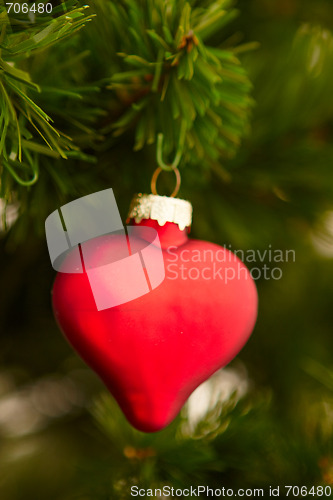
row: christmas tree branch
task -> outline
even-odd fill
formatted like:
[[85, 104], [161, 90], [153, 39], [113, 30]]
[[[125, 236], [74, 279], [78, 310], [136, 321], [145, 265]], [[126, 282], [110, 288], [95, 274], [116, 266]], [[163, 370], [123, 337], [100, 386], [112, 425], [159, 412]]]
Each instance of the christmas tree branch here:
[[[68, 152], [78, 151], [77, 147], [73, 145], [71, 139], [59, 131], [53, 124], [53, 120], [37, 103], [38, 97], [44, 90], [42, 86], [34, 82], [30, 74], [26, 69], [26, 60], [73, 35], [89, 21], [92, 16], [86, 12], [88, 6], [76, 7], [77, 2], [69, 1], [53, 9], [52, 16], [36, 13], [27, 21], [27, 16], [20, 15], [12, 17], [4, 7], [0, 7], [0, 103], [1, 107], [0, 124], [1, 137], [0, 144], [0, 167], [3, 174], [5, 169], [21, 186], [29, 186], [37, 182], [41, 155], [46, 155], [58, 158], [67, 158]], [[6, 183], [7, 176], [2, 175], [1, 194], [8, 198], [11, 184]], [[73, 98], [81, 98], [80, 94], [64, 90], [62, 93]], [[58, 94], [62, 90], [47, 88], [48, 94]]]
[[205, 3], [205, 8], [196, 6], [196, 2], [156, 1], [152, 7], [149, 2], [141, 2], [140, 8], [134, 0], [126, 0], [125, 5], [109, 3], [102, 6], [101, 1], [97, 2], [98, 7], [109, 20], [108, 35], [112, 41], [114, 69], [109, 86], [122, 106], [119, 118], [111, 123], [105, 132], [111, 131], [118, 136], [131, 129], [135, 128], [135, 150], [139, 150], [146, 144], [154, 143], [158, 134], [163, 133], [166, 152], [176, 152], [182, 122], [186, 124], [185, 148], [183, 162], [193, 162], [198, 160], [213, 161], [220, 157], [233, 155], [249, 125], [249, 115], [253, 102], [250, 96], [251, 84], [232, 48], [225, 49], [209, 46], [209, 41], [216, 36], [221, 44], [220, 32], [237, 14], [230, 1], [220, 0]]
[[[51, 14], [8, 14], [3, 6], [0, 11], [0, 133], [0, 197], [21, 201], [22, 213], [27, 207], [27, 198], [21, 189], [39, 181], [40, 203], [46, 210], [49, 202], [49, 193], [45, 186], [50, 180], [61, 198], [72, 190], [62, 176], [54, 175], [60, 164], [50, 165], [60, 159], [67, 160], [64, 168], [74, 171], [80, 165], [73, 160], [96, 161], [99, 150], [108, 148], [129, 132], [135, 152], [157, 142], [158, 136], [163, 136], [163, 163], [168, 166], [170, 157], [176, 157], [181, 166], [188, 163], [209, 167], [221, 158], [233, 156], [248, 127], [253, 100], [250, 96], [251, 84], [232, 47], [223, 47], [225, 26], [238, 14], [231, 0], [197, 1], [127, 0], [120, 2], [96, 0], [90, 10], [78, 1], [69, 0], [54, 8]], [[48, 177], [40, 184], [41, 173]], [[89, 28], [79, 32], [92, 19]]]

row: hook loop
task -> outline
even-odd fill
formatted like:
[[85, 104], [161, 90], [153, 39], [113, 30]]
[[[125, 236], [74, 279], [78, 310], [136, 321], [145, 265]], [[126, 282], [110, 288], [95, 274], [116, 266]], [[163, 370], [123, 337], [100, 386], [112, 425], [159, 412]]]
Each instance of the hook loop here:
[[[159, 174], [164, 170], [160, 167], [158, 167], [153, 174], [151, 181], [151, 190], [152, 194], [157, 195], [158, 195], [156, 185]], [[180, 188], [181, 180], [180, 172], [179, 172], [178, 168], [174, 168], [172, 169], [175, 174], [176, 178], [176, 185], [173, 191], [169, 197], [173, 198], [177, 195]]]

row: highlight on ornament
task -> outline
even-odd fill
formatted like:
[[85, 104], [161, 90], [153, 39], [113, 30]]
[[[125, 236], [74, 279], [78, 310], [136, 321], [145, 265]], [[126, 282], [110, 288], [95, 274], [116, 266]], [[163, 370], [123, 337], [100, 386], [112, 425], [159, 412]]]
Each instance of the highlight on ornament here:
[[[126, 233], [121, 221], [120, 215], [112, 189], [108, 189], [78, 199], [64, 206], [50, 214], [45, 223], [48, 247], [50, 256], [54, 269], [62, 273], [86, 273], [91, 287], [97, 310], [104, 310], [133, 300], [149, 292], [161, 284], [165, 276], [164, 264], [158, 234], [153, 228], [141, 227], [128, 227]], [[110, 281], [114, 284], [113, 294], [109, 294], [108, 285]]]

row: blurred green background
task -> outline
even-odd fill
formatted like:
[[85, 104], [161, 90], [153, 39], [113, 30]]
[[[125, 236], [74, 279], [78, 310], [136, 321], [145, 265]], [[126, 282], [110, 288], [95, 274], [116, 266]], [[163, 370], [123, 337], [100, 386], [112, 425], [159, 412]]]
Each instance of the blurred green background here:
[[[181, 197], [191, 200], [195, 209], [191, 236], [239, 249], [264, 251], [269, 248], [295, 251], [295, 262], [282, 263], [282, 279], [258, 279], [259, 318], [251, 339], [227, 369], [214, 378], [168, 429], [150, 436], [132, 430], [96, 376], [81, 361], [64, 340], [52, 315], [50, 293], [55, 274], [50, 264], [43, 228], [46, 216], [64, 201], [112, 186], [124, 220], [133, 192], [149, 192], [149, 181], [155, 166], [155, 144], [133, 153], [133, 130], [114, 138], [107, 117], [98, 112], [103, 100], [106, 110], [113, 110], [117, 98], [105, 87], [96, 94], [94, 88], [109, 75], [112, 55], [100, 16], [101, 2], [87, 2], [98, 16], [70, 38], [22, 61], [37, 83], [48, 86], [59, 70], [57, 85], [86, 87], [82, 101], [59, 101], [42, 92], [37, 102], [61, 123], [61, 114], [72, 118], [69, 128], [85, 114], [90, 132], [81, 129], [75, 138], [87, 156], [98, 158], [95, 164], [80, 158], [44, 160], [37, 183], [28, 188], [11, 183], [2, 199], [7, 199], [7, 231], [2, 223], [0, 246], [0, 500], [41, 500], [130, 498], [129, 486], [156, 487], [168, 483], [176, 488], [205, 483], [211, 487], [254, 488], [283, 485], [331, 485], [333, 490], [333, 147], [333, 6], [331, 0], [238, 0], [238, 16], [213, 37], [225, 47], [256, 42], [249, 50], [238, 54], [253, 86], [251, 94], [255, 102], [246, 135], [236, 154], [206, 165], [183, 164]], [[190, 2], [207, 7], [210, 2]], [[84, 55], [79, 59], [74, 55], [82, 51]], [[258, 267], [258, 263], [246, 263], [250, 267]]]

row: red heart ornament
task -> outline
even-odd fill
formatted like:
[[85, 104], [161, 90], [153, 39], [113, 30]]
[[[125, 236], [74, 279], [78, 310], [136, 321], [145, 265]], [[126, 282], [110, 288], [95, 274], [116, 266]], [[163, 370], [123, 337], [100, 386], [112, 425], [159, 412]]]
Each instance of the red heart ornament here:
[[[163, 250], [166, 276], [162, 284], [147, 294], [130, 302], [98, 312], [86, 272], [82, 274], [58, 273], [53, 288], [53, 305], [55, 316], [66, 338], [83, 359], [102, 379], [132, 425], [141, 431], [152, 432], [162, 429], [174, 419], [191, 393], [205, 380], [235, 357], [248, 339], [255, 324], [257, 313], [257, 291], [253, 280], [244, 264], [225, 248], [208, 242], [188, 239], [186, 230], [181, 231], [176, 224], [168, 222], [162, 227], [154, 220], [148, 219], [139, 223], [157, 229]], [[116, 242], [101, 236], [91, 258], [98, 264], [106, 255], [115, 251]], [[113, 294], [113, 283], [108, 283], [108, 293]]]

